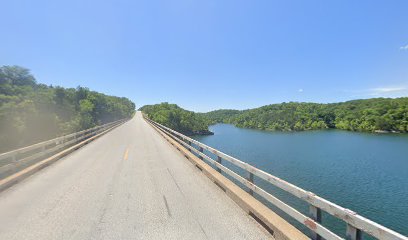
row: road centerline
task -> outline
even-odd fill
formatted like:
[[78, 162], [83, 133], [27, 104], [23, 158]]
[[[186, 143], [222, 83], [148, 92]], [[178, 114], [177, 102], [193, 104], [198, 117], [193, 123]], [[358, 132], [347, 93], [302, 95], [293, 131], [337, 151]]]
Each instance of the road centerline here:
[[124, 155], [123, 159], [126, 160], [128, 159], [129, 151], [129, 147], [128, 147], [125, 152]]

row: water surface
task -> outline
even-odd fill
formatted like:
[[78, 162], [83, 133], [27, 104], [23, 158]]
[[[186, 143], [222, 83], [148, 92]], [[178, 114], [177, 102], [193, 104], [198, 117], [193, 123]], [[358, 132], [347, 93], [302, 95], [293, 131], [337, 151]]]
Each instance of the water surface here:
[[[313, 192], [337, 204], [355, 211], [362, 215], [408, 236], [408, 134], [381, 134], [359, 133], [335, 130], [296, 132], [272, 132], [239, 128], [226, 124], [216, 124], [209, 128], [216, 134], [212, 136], [197, 136], [195, 139], [240, 159], [309, 191]], [[258, 181], [262, 186], [275, 193], [282, 199], [289, 202], [303, 212], [307, 211], [307, 206], [299, 201], [291, 199], [288, 195], [268, 186], [264, 182]], [[324, 215], [323, 217], [326, 224], [336, 232], [344, 232], [345, 225]]]

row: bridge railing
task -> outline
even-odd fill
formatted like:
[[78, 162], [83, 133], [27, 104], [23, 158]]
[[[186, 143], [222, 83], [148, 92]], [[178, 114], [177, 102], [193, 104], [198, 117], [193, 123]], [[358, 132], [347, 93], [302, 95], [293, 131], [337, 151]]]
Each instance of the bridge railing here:
[[[317, 239], [338, 240], [343, 238], [334, 233], [320, 223], [323, 221], [321, 216], [323, 211], [345, 222], [346, 226], [346, 239], [351, 240], [358, 240], [362, 239], [362, 232], [382, 240], [408, 240], [407, 237], [355, 213], [356, 212], [340, 206], [314, 194], [281, 179], [222, 152], [204, 144], [171, 129], [146, 118], [147, 122], [148, 121], [188, 149], [196, 154], [202, 159], [204, 159], [215, 165], [219, 172], [224, 172], [248, 188], [250, 194], [256, 193], [263, 198], [275, 206], [306, 227], [311, 230], [311, 235], [312, 239]], [[254, 175], [277, 187], [289, 193], [299, 199], [306, 202], [309, 206], [309, 215], [307, 216], [285, 203], [257, 185], [254, 184]], [[247, 172], [247, 177], [245, 178], [222, 164], [222, 160], [225, 160]], [[203, 149], [215, 155], [218, 159], [214, 159], [203, 153]]]
[[37, 162], [50, 154], [55, 153], [100, 133], [105, 131], [118, 125], [128, 120], [126, 119], [116, 121], [112, 122], [74, 133], [66, 135], [42, 142], [18, 149], [0, 154], [0, 179], [4, 178], [25, 168]]

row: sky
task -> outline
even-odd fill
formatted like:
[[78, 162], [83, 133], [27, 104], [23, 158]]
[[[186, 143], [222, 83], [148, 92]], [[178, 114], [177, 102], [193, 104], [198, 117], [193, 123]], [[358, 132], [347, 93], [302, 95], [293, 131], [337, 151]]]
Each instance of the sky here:
[[175, 103], [187, 109], [202, 112], [217, 109], [246, 109], [268, 104], [292, 101], [311, 102], [336, 102], [363, 98], [408, 96], [408, 0], [370, 1], [325, 0], [295, 1], [285, 0], [277, 1], [205, 0], [201, 1], [185, 0], [150, 1], [121, 0], [110, 1], [82, 0], [59, 1], [55, 0], [14, 0], [1, 2], [0, 65], [18, 65], [30, 69], [38, 82], [66, 87], [84, 86], [107, 94], [128, 97], [136, 103], [137, 107], [163, 102]]

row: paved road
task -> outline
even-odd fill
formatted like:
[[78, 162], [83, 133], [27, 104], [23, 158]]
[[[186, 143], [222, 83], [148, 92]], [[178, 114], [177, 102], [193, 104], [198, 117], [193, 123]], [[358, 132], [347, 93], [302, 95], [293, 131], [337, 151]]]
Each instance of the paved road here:
[[31, 239], [35, 240], [58, 239], [219, 239], [268, 239], [270, 235], [248, 216], [214, 184], [169, 144], [142, 119], [141, 114], [137, 113], [135, 118], [72, 154], [0, 194], [0, 239], [15, 240]]

